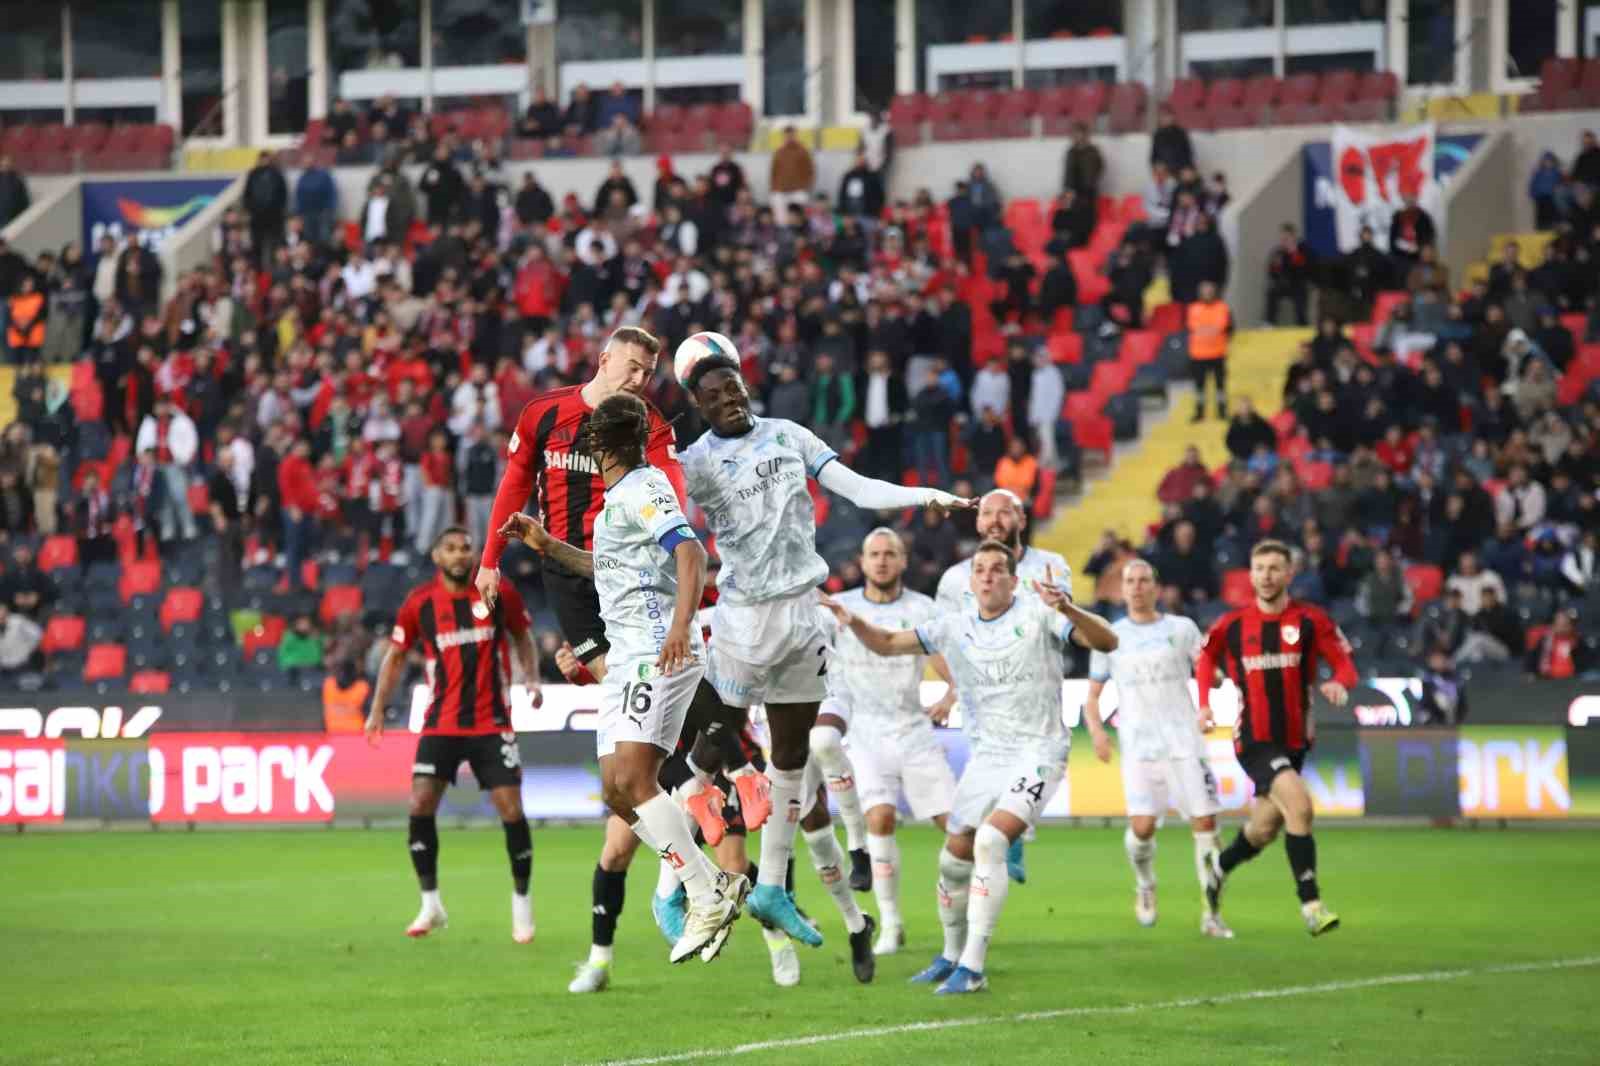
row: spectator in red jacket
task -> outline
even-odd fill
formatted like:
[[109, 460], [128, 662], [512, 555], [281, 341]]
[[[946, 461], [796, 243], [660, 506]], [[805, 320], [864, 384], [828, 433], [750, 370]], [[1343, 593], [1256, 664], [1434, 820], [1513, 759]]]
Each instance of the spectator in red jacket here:
[[516, 277], [514, 292], [515, 302], [530, 332], [541, 332], [559, 312], [562, 287], [560, 273], [546, 255], [542, 246], [535, 244], [530, 250]]
[[1164, 476], [1157, 490], [1158, 499], [1164, 503], [1184, 504], [1193, 497], [1195, 486], [1199, 483], [1211, 484], [1211, 476], [1203, 462], [1198, 448], [1192, 445], [1185, 450], [1183, 462], [1168, 471]]
[[320, 508], [319, 492], [315, 473], [310, 458], [310, 442], [304, 435], [295, 440], [289, 455], [278, 465], [278, 487], [283, 518], [284, 539], [283, 543], [287, 572], [278, 588], [284, 590], [302, 587], [301, 564], [313, 549], [316, 535], [316, 516]]
[[454, 520], [454, 460], [450, 450], [450, 439], [443, 429], [434, 429], [429, 436], [427, 450], [421, 457], [419, 462], [421, 481], [419, 519], [414, 530], [414, 544], [419, 555], [427, 554], [441, 531]]

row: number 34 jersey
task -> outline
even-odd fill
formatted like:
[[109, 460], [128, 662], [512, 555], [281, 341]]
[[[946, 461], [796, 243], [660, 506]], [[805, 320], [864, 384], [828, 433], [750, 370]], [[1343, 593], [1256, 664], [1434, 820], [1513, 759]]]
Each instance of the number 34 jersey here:
[[994, 619], [982, 619], [975, 605], [959, 612], [946, 613], [915, 628], [918, 638], [926, 652], [943, 654], [954, 678], [969, 741], [975, 755], [1008, 755], [1037, 752], [1042, 759], [1065, 760], [1071, 739], [1062, 717], [1063, 650], [1073, 628], [1071, 621], [1035, 597], [1017, 597], [1008, 610]]

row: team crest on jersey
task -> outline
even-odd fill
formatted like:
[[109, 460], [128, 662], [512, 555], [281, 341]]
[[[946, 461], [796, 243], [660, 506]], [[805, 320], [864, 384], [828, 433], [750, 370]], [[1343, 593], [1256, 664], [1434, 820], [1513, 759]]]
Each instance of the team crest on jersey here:
[[644, 519], [648, 521], [654, 518], [658, 512], [656, 506], [651, 503], [646, 503], [641, 510], [641, 514]]
[[1293, 645], [1298, 643], [1300, 636], [1300, 631], [1299, 626], [1287, 625], [1282, 627], [1280, 632], [1285, 643], [1289, 645]]
[[508, 445], [508, 452], [512, 454], [516, 453], [520, 447], [520, 436], [514, 431], [509, 440]]
[[654, 669], [651, 663], [645, 662], [640, 662], [636, 670], [639, 681], [649, 680], [654, 674]]
[[787, 446], [787, 439], [785, 433], [779, 432], [774, 439], [779, 446]]

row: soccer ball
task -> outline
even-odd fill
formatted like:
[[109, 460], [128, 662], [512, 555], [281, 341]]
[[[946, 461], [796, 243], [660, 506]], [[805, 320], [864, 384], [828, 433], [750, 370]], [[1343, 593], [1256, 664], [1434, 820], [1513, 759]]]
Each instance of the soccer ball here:
[[741, 361], [736, 347], [730, 339], [718, 332], [696, 332], [683, 341], [675, 351], [673, 371], [678, 382], [686, 387], [689, 373], [700, 360], [711, 355], [729, 356], [736, 364]]

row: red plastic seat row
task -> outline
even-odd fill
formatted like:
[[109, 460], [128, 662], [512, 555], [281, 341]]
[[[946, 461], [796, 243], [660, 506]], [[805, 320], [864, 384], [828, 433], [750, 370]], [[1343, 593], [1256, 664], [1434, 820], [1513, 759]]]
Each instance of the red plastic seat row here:
[[1600, 57], [1588, 59], [1554, 57], [1545, 61], [1541, 69], [1541, 81], [1538, 90], [1520, 100], [1520, 110], [1526, 112], [1537, 111], [1541, 112], [1586, 109], [1600, 107]]
[[1398, 81], [1391, 72], [1333, 71], [1323, 75], [1308, 73], [1279, 79], [1267, 74], [1245, 79], [1223, 77], [1208, 82], [1197, 78], [1178, 79], [1166, 100], [1181, 125], [1197, 129], [1229, 129], [1264, 125], [1351, 121], [1373, 121], [1388, 118], [1398, 92]]

